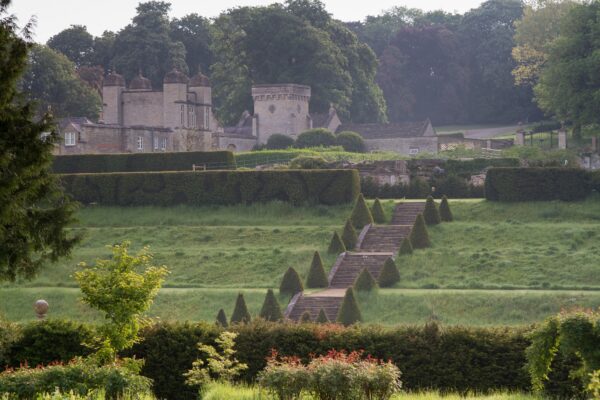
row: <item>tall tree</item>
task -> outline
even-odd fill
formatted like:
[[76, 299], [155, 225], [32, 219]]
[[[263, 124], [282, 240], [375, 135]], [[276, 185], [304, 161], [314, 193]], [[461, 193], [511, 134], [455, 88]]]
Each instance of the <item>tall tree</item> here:
[[40, 120], [35, 121], [32, 104], [24, 102], [17, 92], [17, 83], [27, 66], [27, 52], [32, 45], [29, 36], [31, 25], [25, 27], [25, 38], [19, 37], [14, 17], [6, 15], [10, 0], [0, 0], [0, 55], [0, 109], [0, 280], [14, 281], [17, 277], [32, 278], [44, 264], [69, 254], [77, 239], [66, 232], [66, 226], [73, 221], [75, 206], [61, 190], [56, 177], [50, 173], [53, 146], [57, 138], [50, 115], [46, 115]]
[[63, 54], [78, 67], [82, 65], [87, 65], [91, 62], [92, 53], [94, 49], [94, 37], [88, 32], [86, 27], [81, 25], [71, 25], [71, 26], [50, 38], [47, 42], [47, 46]]
[[190, 14], [178, 19], [173, 19], [170, 23], [170, 37], [172, 41], [180, 42], [184, 45], [186, 52], [185, 58], [190, 75], [197, 73], [199, 67], [203, 73], [207, 74], [212, 63], [213, 56], [210, 47], [210, 21], [203, 17], [197, 14]]

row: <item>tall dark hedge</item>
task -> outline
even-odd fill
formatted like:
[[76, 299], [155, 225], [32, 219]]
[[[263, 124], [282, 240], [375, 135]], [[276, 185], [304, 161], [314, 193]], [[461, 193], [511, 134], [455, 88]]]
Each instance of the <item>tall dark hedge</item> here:
[[423, 212], [423, 216], [427, 225], [435, 225], [440, 223], [441, 219], [439, 211], [437, 206], [432, 196], [428, 196], [426, 201], [425, 208]]
[[439, 210], [441, 221], [446, 222], [452, 222], [453, 220], [453, 215], [450, 208], [447, 196], [443, 195], [439, 208]]
[[571, 168], [541, 167], [539, 168], [491, 168], [487, 173], [485, 184], [485, 196], [487, 200], [498, 201], [549, 201], [553, 200], [574, 201], [581, 200], [591, 194], [593, 187], [592, 181], [593, 173], [582, 169]]
[[328, 280], [321, 257], [318, 251], [315, 251], [313, 257], [306, 281], [306, 288], [323, 288], [328, 287], [329, 284]]
[[221, 308], [218, 312], [215, 323], [219, 326], [224, 328], [228, 328], [229, 324], [226, 315], [225, 311]]
[[384, 224], [386, 221], [385, 213], [382, 206], [380, 201], [379, 198], [376, 198], [371, 208], [371, 212], [374, 222], [378, 224]]
[[347, 220], [342, 233], [342, 239], [347, 250], [353, 250], [356, 246], [358, 240], [358, 236], [350, 220]]
[[61, 179], [67, 193], [84, 204], [94, 203], [119, 206], [142, 206], [146, 205], [165, 206], [184, 204], [197, 206], [211, 204], [225, 205], [272, 201], [275, 200], [288, 201], [294, 204], [317, 204], [336, 205], [353, 201], [360, 191], [359, 177], [356, 170], [273, 170], [271, 171], [218, 171], [196, 172], [158, 172], [61, 175]]
[[60, 174], [87, 173], [137, 172], [168, 171], [192, 171], [192, 165], [206, 165], [207, 169], [230, 169], [235, 168], [235, 159], [233, 153], [229, 151], [211, 151], [209, 152], [175, 152], [159, 153], [103, 154], [63, 155], [55, 156], [52, 167], [53, 172]]
[[336, 322], [345, 326], [349, 326], [357, 323], [362, 322], [362, 315], [355, 295], [354, 290], [351, 286], [350, 288], [346, 289], [345, 295], [340, 306], [337, 317]]
[[293, 267], [289, 267], [284, 274], [280, 286], [279, 290], [280, 294], [283, 294], [292, 296], [299, 292], [302, 292], [304, 289], [302, 282], [297, 272]]
[[378, 283], [380, 287], [390, 287], [396, 284], [400, 279], [400, 274], [398, 269], [393, 259], [389, 257], [385, 262], [383, 266], [380, 274], [378, 279]]
[[272, 289], [268, 289], [264, 302], [259, 315], [262, 318], [268, 321], [275, 322], [280, 321], [284, 318], [278, 301], [274, 294]]
[[400, 256], [405, 255], [409, 255], [413, 253], [413, 247], [409, 237], [405, 237], [402, 241], [401, 245], [399, 249], [399, 254]]
[[354, 227], [357, 229], [361, 229], [365, 226], [369, 224], [373, 224], [374, 222], [373, 218], [362, 193], [360, 193], [357, 198], [353, 209], [350, 218]]
[[234, 309], [232, 314], [231, 321], [231, 325], [236, 324], [242, 324], [251, 322], [251, 316], [249, 312], [244, 298], [242, 293], [239, 293], [237, 297]]
[[338, 254], [342, 253], [346, 251], [346, 247], [344, 243], [337, 232], [338, 231], [334, 231], [333, 235], [328, 248], [328, 253], [331, 254]]
[[369, 292], [377, 288], [377, 283], [372, 275], [367, 268], [363, 268], [353, 283], [353, 287], [355, 291], [360, 292]]
[[431, 244], [426, 224], [423, 215], [419, 214], [417, 217], [410, 234], [409, 238], [412, 245], [413, 249], [421, 249], [429, 247]]

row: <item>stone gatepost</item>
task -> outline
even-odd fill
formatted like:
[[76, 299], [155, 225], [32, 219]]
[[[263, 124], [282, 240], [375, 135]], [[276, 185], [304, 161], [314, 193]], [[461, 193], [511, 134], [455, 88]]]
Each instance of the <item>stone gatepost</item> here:
[[567, 132], [565, 129], [561, 129], [558, 133], [558, 148], [561, 149], [566, 149], [567, 147]]
[[522, 146], [526, 145], [525, 144], [525, 132], [521, 131], [517, 131], [519, 132], [516, 132], [515, 145]]

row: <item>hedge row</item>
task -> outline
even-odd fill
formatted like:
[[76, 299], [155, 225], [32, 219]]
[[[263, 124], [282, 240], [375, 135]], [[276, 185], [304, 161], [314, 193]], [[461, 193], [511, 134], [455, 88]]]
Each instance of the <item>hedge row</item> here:
[[143, 206], [147, 205], [166, 206], [179, 204], [198, 205], [216, 204], [220, 205], [243, 204], [279, 200], [299, 204], [305, 203], [334, 205], [353, 201], [361, 190], [357, 170], [275, 170], [273, 171], [217, 171], [195, 172], [159, 172], [92, 174], [78, 174], [60, 175], [65, 189], [74, 199], [85, 204], [93, 203], [118, 206]]
[[[361, 189], [364, 196], [368, 198], [393, 199], [403, 198], [414, 199], [422, 199], [430, 195], [436, 198], [440, 198], [444, 195], [450, 198], [482, 198], [484, 195], [484, 190], [482, 186], [472, 186], [467, 180], [456, 175], [449, 175], [445, 176], [436, 176], [429, 179], [419, 178], [413, 178], [408, 185], [401, 183], [392, 185], [388, 184], [379, 185], [375, 180], [370, 177], [361, 178]], [[431, 192], [432, 187], [435, 187], [435, 193]]]
[[582, 169], [574, 168], [493, 168], [488, 171], [485, 183], [485, 196], [487, 200], [498, 201], [546, 201], [555, 200], [572, 201], [581, 200], [588, 196], [594, 190], [593, 179], [593, 173]]
[[212, 151], [210, 152], [179, 152], [157, 153], [109, 154], [62, 155], [54, 157], [52, 169], [56, 173], [60, 174], [83, 173], [137, 172], [164, 171], [191, 171], [194, 165], [206, 165], [208, 169], [228, 169], [235, 168], [235, 159], [233, 153], [229, 151]]
[[[517, 328], [504, 329], [452, 327], [440, 328], [434, 325], [387, 328], [372, 326], [346, 328], [317, 325], [275, 324], [259, 321], [246, 325], [237, 325], [231, 329], [240, 334], [236, 340], [237, 358], [250, 366], [242, 378], [248, 381], [254, 380], [258, 372], [264, 368], [266, 358], [274, 348], [282, 355], [298, 355], [306, 360], [311, 353], [322, 354], [331, 349], [360, 350], [382, 359], [391, 359], [402, 371], [403, 387], [409, 390], [437, 389], [441, 391], [480, 392], [495, 390], [530, 391], [530, 381], [525, 367], [525, 349], [529, 344], [526, 330]], [[197, 391], [185, 385], [183, 375], [199, 355], [196, 344], [200, 341], [212, 345], [220, 330], [215, 324], [161, 323], [147, 328], [143, 333], [143, 339], [127, 355], [145, 359], [142, 374], [154, 380], [154, 391], [158, 398], [175, 399], [197, 399]], [[75, 343], [69, 345], [65, 340], [78, 338], [82, 335], [74, 331], [79, 326], [50, 320], [42, 323], [33, 323], [25, 326], [28, 335], [20, 334], [0, 353], [5, 355], [0, 364], [16, 366], [25, 361], [34, 359], [39, 362], [48, 362], [60, 359], [65, 361], [74, 356], [85, 353], [86, 348]], [[553, 366], [553, 394], [573, 394], [573, 388], [578, 382], [569, 379], [564, 360], [558, 359]], [[64, 350], [56, 353], [56, 342]], [[32, 354], [31, 345], [37, 354]]]
[[474, 158], [476, 159], [462, 160], [456, 160], [452, 159], [446, 160], [444, 167], [443, 167], [448, 175], [459, 175], [467, 178], [474, 174], [478, 174], [479, 173], [487, 168], [508, 167], [520, 167], [520, 160], [517, 158], [500, 158], [494, 159]]

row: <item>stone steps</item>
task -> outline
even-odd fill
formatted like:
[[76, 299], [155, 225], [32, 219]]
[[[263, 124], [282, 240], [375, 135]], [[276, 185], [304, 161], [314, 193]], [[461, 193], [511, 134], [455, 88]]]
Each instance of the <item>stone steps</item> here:
[[307, 310], [309, 312], [313, 321], [317, 318], [320, 310], [322, 308], [330, 321], [335, 323], [337, 316], [343, 297], [323, 296], [311, 296], [301, 295], [287, 317], [291, 320], [298, 321]]
[[398, 251], [403, 239], [407, 237], [410, 233], [412, 226], [408, 225], [390, 225], [378, 226], [372, 225], [369, 229], [360, 245], [360, 252], [389, 252], [394, 254]]
[[403, 202], [398, 204], [397, 204], [392, 217], [391, 225], [414, 225], [417, 216], [423, 212], [425, 207], [425, 202]]
[[367, 268], [376, 280], [377, 279], [384, 264], [387, 259], [393, 256], [393, 253], [389, 252], [382, 253], [368, 252], [363, 252], [359, 253], [345, 253], [343, 258], [339, 266], [331, 278], [329, 286], [331, 288], [347, 288], [353, 285], [354, 281], [358, 276], [363, 268]]

